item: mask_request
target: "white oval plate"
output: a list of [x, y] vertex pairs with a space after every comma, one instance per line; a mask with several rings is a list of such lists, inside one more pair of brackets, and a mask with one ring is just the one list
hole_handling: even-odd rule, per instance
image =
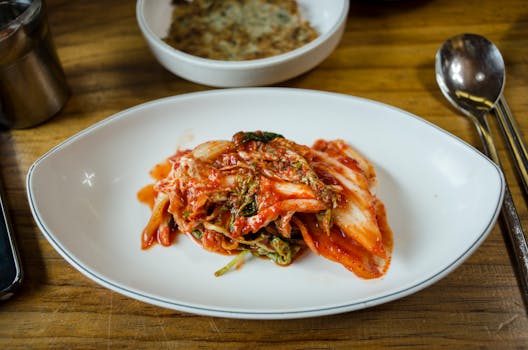
[[[339, 313], [368, 307], [406, 296], [434, 283], [460, 265], [483, 241], [495, 223], [502, 201], [504, 181], [501, 171], [489, 160], [465, 142], [414, 115], [384, 104], [349, 96], [305, 90], [273, 88], [250, 88], [212, 91], [177, 96], [149, 102], [119, 113], [90, 127], [52, 149], [33, 164], [27, 176], [28, 199], [36, 222], [49, 242], [69, 263], [95, 282], [132, 298], [172, 309], [204, 315], [254, 319], [299, 318]], [[178, 147], [191, 147], [203, 141], [214, 139], [228, 139], [239, 130], [266, 130], [280, 133], [297, 142], [309, 145], [318, 138], [342, 138], [358, 149], [375, 164], [379, 179], [378, 194], [387, 207], [389, 221], [394, 233], [394, 247], [392, 263], [386, 276], [376, 280], [362, 280], [341, 266], [309, 252], [289, 267], [283, 268], [263, 259], [251, 259], [241, 269], [217, 278], [212, 274], [232, 258], [204, 251], [185, 236], [179, 235], [175, 244], [167, 248], [156, 246], [146, 251], [140, 250], [140, 234], [150, 215], [150, 210], [136, 200], [136, 191], [151, 181], [147, 173], [153, 165], [174, 153]]]

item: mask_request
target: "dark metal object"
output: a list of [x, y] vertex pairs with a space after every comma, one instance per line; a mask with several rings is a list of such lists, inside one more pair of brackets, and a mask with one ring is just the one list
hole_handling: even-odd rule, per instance
[[15, 291], [22, 283], [23, 273], [21, 264], [9, 218], [9, 215], [5, 203], [5, 198], [2, 189], [0, 185], [0, 300], [4, 300], [12, 296]]
[[54, 48], [47, 21], [45, 4], [40, 0], [0, 0], [0, 125], [9, 128], [28, 128], [39, 124], [47, 120], [59, 111], [69, 97], [69, 92], [65, 76]]

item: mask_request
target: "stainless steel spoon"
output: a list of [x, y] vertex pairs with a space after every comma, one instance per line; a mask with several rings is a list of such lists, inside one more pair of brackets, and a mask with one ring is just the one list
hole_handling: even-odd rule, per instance
[[483, 57], [492, 57], [487, 63], [488, 72], [481, 72], [480, 79], [491, 79], [486, 74], [492, 69], [494, 73], [492, 79], [489, 83], [496, 91], [501, 90], [501, 94], [493, 109], [500, 127], [502, 133], [507, 143], [509, 149], [513, 157], [514, 163], [522, 183], [524, 192], [528, 197], [528, 152], [521, 132], [511, 112], [504, 96], [502, 92], [505, 85], [505, 65], [500, 52], [496, 46], [490, 41], [482, 36], [474, 34], [466, 34], [466, 40], [471, 40], [472, 45], [471, 50], [465, 53], [466, 57], [470, 56], [477, 60]]
[[[454, 106], [470, 118], [474, 124], [483, 143], [484, 152], [500, 167], [499, 157], [492, 137], [486, 115], [495, 105], [502, 95], [504, 79], [504, 65], [500, 53], [490, 45], [489, 41], [483, 40], [481, 36], [470, 34], [462, 34], [449, 39], [442, 44], [437, 53], [435, 61], [436, 79], [442, 93]], [[512, 246], [520, 283], [521, 293], [527, 307], [528, 307], [528, 248], [521, 223], [514, 204], [508, 185], [506, 183], [503, 206], [501, 216], [507, 228], [508, 236]]]

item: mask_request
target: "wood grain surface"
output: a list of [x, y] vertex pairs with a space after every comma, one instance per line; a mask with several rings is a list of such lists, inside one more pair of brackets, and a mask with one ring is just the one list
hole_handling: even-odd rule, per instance
[[[73, 94], [63, 110], [47, 123], [31, 129], [0, 132], [0, 174], [5, 187], [25, 273], [24, 287], [13, 298], [0, 304], [0, 349], [353, 349], [399, 348], [407, 349], [528, 349], [528, 319], [500, 225], [496, 225], [484, 244], [463, 264], [444, 279], [419, 292], [399, 300], [364, 310], [331, 316], [295, 320], [253, 321], [198, 316], [152, 306], [115, 293], [89, 280], [67, 263], [47, 242], [33, 221], [26, 198], [25, 177], [31, 164], [52, 147], [85, 128], [123, 109], [161, 97], [212, 89], [174, 76], [157, 63], [140, 33], [135, 19], [135, 2], [131, 0], [47, 0], [52, 34]], [[438, 90], [434, 74], [434, 55], [444, 39], [463, 32], [479, 33], [494, 41], [503, 53], [507, 66], [506, 98], [524, 133], [528, 131], [528, 3], [524, 0], [473, 0], [369, 1], [352, 1], [345, 34], [335, 52], [316, 68], [300, 77], [278, 84], [280, 86], [331, 91], [373, 99], [393, 105], [420, 116], [479, 148], [480, 141], [472, 125], [449, 105]], [[509, 157], [496, 125], [492, 122], [507, 176], [524, 226], [528, 228], [528, 211]]]

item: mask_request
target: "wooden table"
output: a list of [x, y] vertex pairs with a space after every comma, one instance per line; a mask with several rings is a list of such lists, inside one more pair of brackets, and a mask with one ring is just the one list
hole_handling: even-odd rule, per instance
[[[473, 348], [512, 349], [528, 348], [528, 320], [500, 226], [495, 227], [483, 245], [461, 266], [443, 280], [406, 298], [360, 311], [317, 318], [275, 321], [251, 321], [197, 316], [156, 307], [128, 298], [95, 284], [69, 265], [46, 241], [34, 223], [26, 199], [25, 176], [31, 164], [52, 147], [81, 130], [123, 109], [161, 97], [211, 89], [181, 79], [169, 73], [155, 61], [140, 33], [135, 18], [135, 2], [128, 0], [48, 0], [51, 30], [73, 94], [64, 108], [55, 118], [37, 128], [0, 133], [0, 165], [25, 272], [24, 286], [14, 298], [0, 305], [0, 349], [240, 349], [245, 348], [280, 349], [350, 349], [354, 346], [364, 349], [384, 347], [443, 349], [469, 349]], [[379, 2], [352, 1], [346, 32], [340, 44], [333, 54], [314, 70], [278, 86], [324, 90], [364, 97], [388, 103], [420, 116], [480, 148], [480, 141], [472, 125], [449, 105], [438, 90], [434, 74], [434, 56], [438, 47], [448, 37], [464, 32], [479, 33], [494, 41], [502, 51], [507, 65], [506, 97], [523, 130], [528, 131], [528, 3], [524, 0], [434, 0]], [[528, 211], [503, 142], [499, 146], [505, 169], [524, 225], [528, 229]]]

